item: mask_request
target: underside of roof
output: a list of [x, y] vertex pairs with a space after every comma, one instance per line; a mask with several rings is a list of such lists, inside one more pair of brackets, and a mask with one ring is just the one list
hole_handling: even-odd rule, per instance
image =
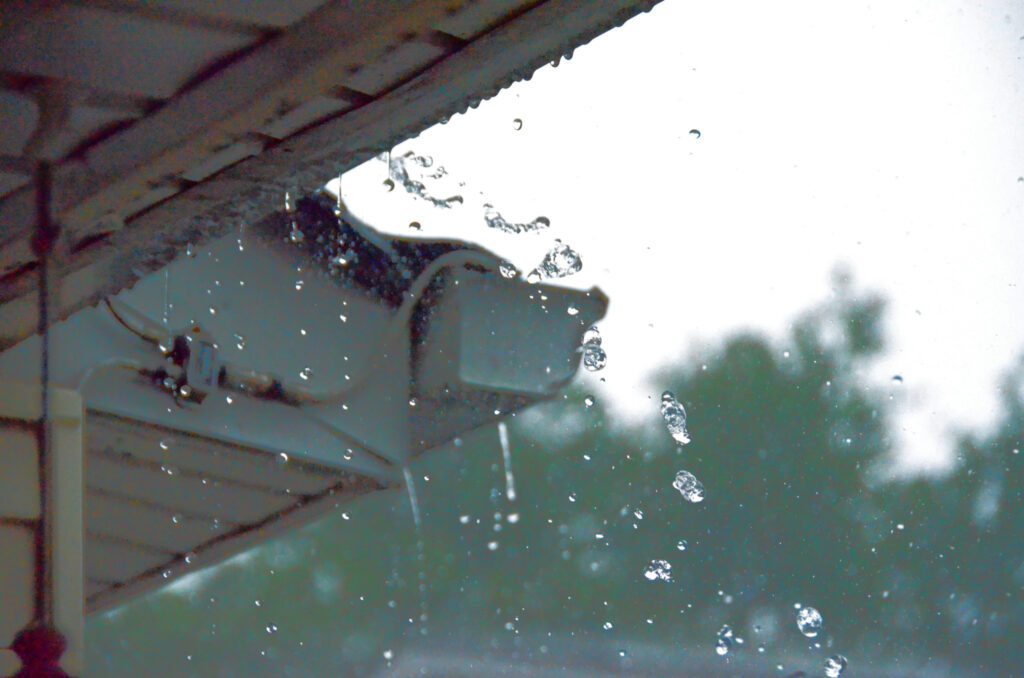
[[285, 192], [307, 194], [344, 171], [453, 114], [460, 112], [651, 6], [656, 0], [552, 0], [400, 1], [310, 0], [282, 3], [260, 0], [207, 3], [190, 0], [12, 0], [0, 6], [0, 225], [0, 350], [30, 336], [36, 325], [37, 261], [30, 244], [36, 218], [32, 177], [41, 159], [52, 163], [54, 211], [62, 229], [58, 257], [57, 320], [134, 284], [140, 277], [167, 264], [189, 243], [208, 241], [240, 223], [256, 223], [281, 206]]

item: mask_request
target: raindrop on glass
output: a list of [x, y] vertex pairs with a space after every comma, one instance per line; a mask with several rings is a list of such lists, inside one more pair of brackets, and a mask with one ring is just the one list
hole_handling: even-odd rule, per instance
[[803, 607], [798, 611], [797, 618], [797, 624], [798, 628], [803, 635], [808, 638], [813, 638], [817, 637], [823, 626], [823, 617], [814, 607]]
[[704, 501], [705, 489], [702, 483], [691, 473], [684, 470], [679, 470], [676, 475], [672, 485], [683, 497], [687, 501], [691, 503], [698, 503]]
[[661, 411], [662, 415], [666, 423], [666, 427], [673, 438], [679, 443], [684, 445], [690, 443], [690, 438], [686, 428], [687, 418], [686, 412], [683, 406], [670, 391], [666, 391], [662, 394]]
[[839, 678], [847, 666], [848, 662], [846, 658], [842, 655], [837, 654], [829, 657], [825, 662], [824, 667], [826, 678]]

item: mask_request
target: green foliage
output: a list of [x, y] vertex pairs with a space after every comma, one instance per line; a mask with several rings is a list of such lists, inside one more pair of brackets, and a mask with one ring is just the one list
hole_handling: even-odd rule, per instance
[[[650, 390], [650, 416], [624, 427], [601, 401], [587, 409], [578, 391], [510, 422], [517, 501], [504, 498], [504, 475], [494, 430], [473, 431], [456, 447], [434, 454], [416, 469], [423, 512], [429, 643], [517, 652], [526, 637], [532, 654], [541, 643], [591, 641], [611, 662], [617, 648], [651, 642], [678, 654], [681, 668], [713, 658], [714, 631], [727, 622], [748, 639], [745, 651], [768, 675], [782, 658], [817, 668], [824, 656], [795, 631], [794, 604], [814, 605], [825, 616], [827, 636], [865, 676], [917, 662], [939, 672], [945, 664], [965, 667], [970, 675], [1009, 675], [1021, 664], [1018, 636], [1024, 625], [1024, 514], [1022, 464], [1024, 361], [1004, 383], [1004, 415], [993, 432], [961, 439], [959, 466], [947, 477], [878, 484], [867, 481], [890, 458], [888, 399], [858, 382], [866, 366], [883, 348], [882, 299], [855, 294], [846, 280], [833, 301], [801, 317], [779, 346], [753, 333], [731, 337], [710, 355], [674, 358]], [[254, 552], [248, 562], [216, 569], [191, 595], [157, 594], [90, 623], [91, 661], [98, 675], [137, 675], [156, 660], [173, 675], [238, 675], [221, 666], [245, 667], [246, 675], [360, 675], [380, 667], [382, 651], [422, 641], [415, 536], [404, 494], [383, 493]], [[665, 431], [658, 410], [661, 390], [671, 389], [687, 407], [693, 443], [679, 448]], [[688, 505], [670, 484], [680, 468], [693, 472], [708, 489], [704, 503]], [[673, 583], [648, 582], [642, 570], [655, 557], [672, 562]], [[271, 637], [263, 628], [272, 621], [281, 629]]]

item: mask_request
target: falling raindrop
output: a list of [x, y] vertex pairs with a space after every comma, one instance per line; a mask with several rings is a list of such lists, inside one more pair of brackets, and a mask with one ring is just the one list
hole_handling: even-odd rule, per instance
[[605, 630], [612, 630], [614, 625], [610, 622], [605, 622], [602, 627]]
[[644, 577], [649, 581], [657, 581], [672, 582], [672, 577], [671, 572], [672, 566], [668, 561], [660, 559], [655, 559], [644, 569]]
[[594, 396], [590, 395], [586, 395], [584, 399], [584, 404], [588, 409], [593, 407], [596, 402]]
[[575, 305], [571, 304], [567, 308], [567, 314], [570, 316], [575, 316], [579, 314], [579, 309]]
[[422, 230], [422, 227], [419, 221], [412, 221], [409, 225], [409, 229], [418, 231]]
[[516, 497], [515, 484], [511, 463], [511, 455], [507, 427], [504, 421], [500, 421], [498, 425], [499, 440], [501, 446], [505, 473], [506, 487], [506, 494], [508, 501], [515, 501]]
[[278, 628], [275, 624], [271, 623], [266, 626], [266, 632], [269, 634], [273, 634], [277, 632]]
[[523, 126], [523, 121], [519, 118], [515, 118], [513, 121], [513, 129], [517, 131], [521, 130]]
[[502, 277], [509, 279], [517, 277], [519, 272], [514, 265], [507, 261], [502, 261], [499, 265], [499, 271]]
[[686, 428], [687, 418], [686, 412], [683, 406], [669, 390], [662, 393], [661, 412], [666, 423], [666, 427], [673, 438], [679, 443], [684, 445], [690, 443], [690, 438]]
[[679, 551], [683, 551], [687, 550], [688, 544], [689, 543], [685, 540], [679, 540], [677, 543], [677, 550]]
[[724, 656], [728, 654], [734, 642], [734, 635], [733, 631], [729, 625], [723, 625], [721, 629], [718, 632], [716, 638], [716, 653], [720, 656]]
[[893, 376], [891, 380], [894, 384], [898, 385], [902, 385], [904, 380], [902, 376], [897, 374]]
[[837, 654], [829, 657], [824, 664], [825, 674], [827, 678], [839, 678], [847, 666], [848, 662], [845, 656]]
[[604, 368], [607, 362], [607, 355], [601, 345], [602, 339], [599, 331], [596, 325], [591, 327], [584, 333], [582, 346], [584, 367], [589, 371], [598, 371]]
[[685, 500], [691, 503], [698, 503], [704, 501], [705, 489], [702, 483], [691, 473], [684, 470], [678, 471], [672, 484], [675, 489], [678, 490]]
[[173, 514], [171, 520], [174, 525], [178, 525], [182, 522], [183, 518], [184, 517], [180, 514]]
[[186, 255], [190, 258], [195, 258], [197, 251], [196, 246], [192, 243], [188, 243], [186, 247]]
[[691, 129], [690, 131], [689, 129], [689, 134], [696, 139], [700, 139], [702, 135], [701, 131], [698, 129]]
[[235, 333], [234, 338], [236, 342], [236, 346], [239, 351], [244, 350], [246, 346], [246, 340], [245, 336], [241, 334]]
[[300, 371], [299, 375], [301, 379], [305, 380], [309, 380], [312, 374], [312, 369], [307, 366]]
[[823, 617], [814, 607], [803, 607], [798, 611], [797, 618], [797, 622], [798, 628], [803, 635], [808, 638], [813, 638], [817, 637], [823, 626]]
[[387, 191], [389, 192], [393, 191], [395, 187], [395, 182], [389, 178], [384, 180], [383, 184]]

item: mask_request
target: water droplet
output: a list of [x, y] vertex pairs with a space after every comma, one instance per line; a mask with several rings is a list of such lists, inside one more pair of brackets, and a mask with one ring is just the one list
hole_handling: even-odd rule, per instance
[[502, 277], [509, 279], [517, 277], [519, 272], [514, 265], [507, 261], [502, 261], [499, 265], [499, 271]]
[[278, 627], [274, 624], [268, 624], [266, 627], [266, 632], [269, 634], [273, 634], [277, 632], [278, 631]]
[[579, 309], [575, 305], [571, 304], [567, 308], [567, 314], [570, 316], [575, 316], [579, 314]]
[[602, 627], [605, 631], [613, 629], [613, 624], [610, 622], [605, 622]]
[[284, 464], [288, 463], [289, 459], [290, 459], [288, 454], [284, 452], [281, 452], [278, 456], [278, 461], [280, 464]]
[[290, 243], [295, 244], [301, 244], [304, 240], [304, 234], [298, 227], [297, 222], [293, 222], [290, 230], [288, 235], [288, 239]]
[[389, 192], [393, 191], [395, 187], [395, 182], [389, 178], [384, 180], [383, 184], [387, 191]]
[[690, 443], [690, 438], [686, 428], [687, 418], [686, 412], [683, 406], [669, 390], [662, 393], [661, 412], [666, 423], [666, 427], [673, 438], [679, 443], [684, 445]]
[[842, 655], [837, 654], [829, 657], [825, 662], [824, 667], [826, 678], [839, 678], [847, 666], [848, 662], [846, 658]]
[[312, 374], [312, 369], [309, 367], [305, 367], [300, 371], [299, 375], [301, 379], [305, 380], [309, 380]]
[[579, 272], [583, 266], [581, 256], [568, 245], [557, 239], [554, 245], [531, 275], [537, 274], [538, 278], [563, 278]]
[[589, 371], [598, 371], [604, 368], [607, 362], [607, 354], [601, 346], [602, 340], [600, 333], [596, 325], [591, 327], [584, 333], [582, 346], [583, 354], [583, 363], [585, 368]]
[[595, 398], [591, 395], [589, 395], [584, 398], [584, 404], [588, 409], [594, 406], [595, 402]]
[[677, 543], [677, 550], [682, 551], [683, 551], [687, 550], [688, 544], [689, 543], [685, 540], [679, 540]]
[[893, 384], [899, 385], [903, 385], [904, 380], [902, 376], [897, 374], [893, 376], [891, 380]]
[[409, 229], [418, 231], [422, 230], [422, 227], [419, 221], [412, 221], [409, 225]]
[[797, 622], [798, 628], [803, 635], [808, 638], [815, 638], [819, 633], [823, 626], [823, 617], [814, 607], [803, 607], [798, 611], [797, 618]]
[[488, 550], [492, 551], [496, 551], [499, 545], [497, 541], [492, 541], [487, 544], [487, 546]]
[[660, 559], [655, 559], [644, 569], [644, 577], [649, 581], [657, 581], [672, 582], [671, 572], [672, 566], [668, 561]]
[[513, 121], [513, 129], [517, 131], [522, 129], [523, 125], [523, 121], [519, 118], [515, 118]]
[[159, 446], [161, 450], [165, 450], [165, 451], [169, 449], [169, 447], [166, 441], [162, 440], [160, 441], [159, 442]]
[[459, 519], [460, 523], [464, 525], [469, 523], [470, 519], [470, 515], [461, 515]]
[[192, 243], [188, 243], [186, 247], [186, 255], [190, 258], [194, 258], [197, 254], [197, 250], [196, 246]]
[[700, 130], [695, 128], [690, 130], [689, 129], [689, 134], [696, 139], [697, 139], [701, 138], [702, 134]]
[[672, 484], [675, 489], [678, 490], [685, 500], [691, 503], [698, 503], [704, 501], [705, 489], [702, 483], [691, 473], [684, 470], [678, 471]]
[[511, 222], [506, 219], [499, 211], [489, 204], [484, 204], [484, 220], [488, 227], [507, 233], [516, 234], [536, 232], [550, 227], [550, 221], [547, 217], [539, 216], [532, 221], [523, 223]]
[[517, 513], [512, 513], [507, 516], [507, 520], [510, 524], [514, 524], [518, 523], [519, 519], [519, 514]]
[[183, 516], [180, 514], [174, 514], [171, 519], [172, 523], [176, 525], [180, 524], [183, 520]]
[[246, 340], [245, 336], [237, 333], [235, 333], [234, 338], [236, 342], [236, 346], [239, 351], [244, 350], [246, 346]]
[[734, 635], [733, 631], [729, 625], [723, 625], [716, 635], [716, 652], [719, 656], [723, 656], [727, 655], [731, 648], [734, 640]]
[[383, 658], [388, 661], [390, 662], [393, 658], [394, 655], [392, 650], [390, 649], [386, 649], [382, 654]]

